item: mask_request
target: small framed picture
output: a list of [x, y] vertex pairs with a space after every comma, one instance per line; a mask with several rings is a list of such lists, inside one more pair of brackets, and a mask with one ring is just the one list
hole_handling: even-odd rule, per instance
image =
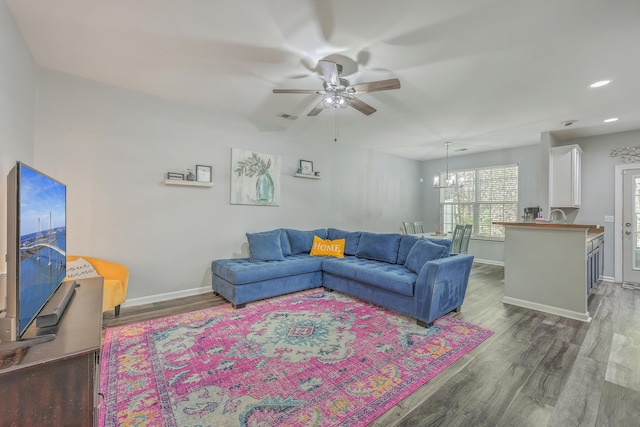
[[300, 166], [301, 174], [310, 175], [314, 174], [313, 173], [313, 162], [311, 161], [304, 160], [300, 160]]
[[201, 182], [212, 182], [212, 166], [204, 165], [196, 165], [196, 181]]
[[184, 180], [184, 174], [180, 173], [172, 172], [168, 172], [167, 175], [167, 179], [172, 180]]

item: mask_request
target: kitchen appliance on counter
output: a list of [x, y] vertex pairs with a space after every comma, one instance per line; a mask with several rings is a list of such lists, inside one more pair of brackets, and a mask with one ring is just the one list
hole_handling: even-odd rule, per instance
[[535, 221], [536, 217], [537, 218], [540, 211], [540, 207], [525, 207], [524, 210], [523, 220], [526, 222], [530, 222]]

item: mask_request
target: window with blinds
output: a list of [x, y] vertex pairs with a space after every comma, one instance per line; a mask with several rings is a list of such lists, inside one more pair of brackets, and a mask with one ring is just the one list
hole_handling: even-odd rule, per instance
[[[449, 178], [464, 185], [440, 189], [441, 231], [452, 232], [456, 224], [473, 224], [472, 238], [504, 240], [504, 227], [492, 224], [496, 221], [510, 222], [518, 220], [518, 165], [506, 165], [508, 166], [487, 167], [468, 170], [454, 171], [449, 172]], [[440, 177], [442, 183], [447, 179], [444, 175]]]

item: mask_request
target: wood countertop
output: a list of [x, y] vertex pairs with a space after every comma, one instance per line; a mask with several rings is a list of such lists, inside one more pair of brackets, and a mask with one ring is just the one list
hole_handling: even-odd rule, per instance
[[493, 224], [507, 226], [512, 226], [535, 227], [550, 229], [566, 229], [570, 228], [583, 229], [587, 229], [587, 235], [604, 233], [604, 227], [597, 225], [582, 224], [560, 223], [553, 223], [547, 222], [537, 221], [535, 222], [493, 222]]

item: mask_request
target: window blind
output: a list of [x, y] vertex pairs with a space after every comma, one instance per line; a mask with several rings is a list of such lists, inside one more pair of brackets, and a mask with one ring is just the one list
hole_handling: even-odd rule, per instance
[[[504, 227], [492, 224], [496, 221], [518, 221], [518, 165], [506, 165], [504, 166], [486, 167], [466, 170], [450, 171], [450, 177], [455, 178], [456, 182], [463, 182], [462, 186], [440, 189], [441, 231], [452, 232], [456, 224], [473, 224], [473, 230], [472, 237], [482, 239], [504, 240]], [[441, 182], [445, 182], [446, 178], [442, 173]]]

